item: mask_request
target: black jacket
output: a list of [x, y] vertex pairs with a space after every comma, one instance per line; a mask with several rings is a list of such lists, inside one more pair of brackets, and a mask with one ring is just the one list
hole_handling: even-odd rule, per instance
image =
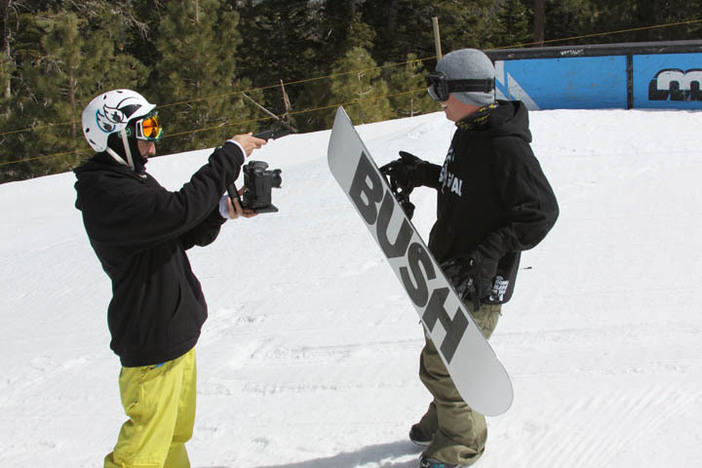
[[478, 249], [482, 255], [498, 261], [498, 268], [492, 294], [482, 302], [503, 303], [509, 300], [513, 291], [521, 251], [534, 247], [542, 240], [553, 226], [558, 216], [558, 206], [554, 193], [530, 147], [531, 135], [528, 125], [528, 113], [522, 102], [516, 101], [500, 101], [497, 106], [482, 109], [458, 123], [443, 168], [435, 167], [438, 176], [433, 186], [438, 189], [437, 220], [430, 233], [429, 248], [440, 263], [455, 257], [468, 255]]
[[120, 358], [123, 366], [131, 367], [155, 364], [175, 359], [191, 349], [199, 338], [201, 327], [207, 316], [207, 307], [199, 282], [192, 271], [185, 251], [195, 245], [205, 246], [215, 240], [224, 221], [218, 211], [219, 200], [227, 185], [237, 178], [245, 156], [235, 144], [227, 143], [212, 154], [206, 164], [177, 192], [169, 192], [148, 174], [139, 175], [130, 168], [116, 163], [107, 153], [100, 153], [75, 170], [77, 195], [76, 206], [82, 213], [84, 224], [92, 246], [112, 284], [113, 296], [108, 309], [108, 325], [112, 336], [111, 347]]

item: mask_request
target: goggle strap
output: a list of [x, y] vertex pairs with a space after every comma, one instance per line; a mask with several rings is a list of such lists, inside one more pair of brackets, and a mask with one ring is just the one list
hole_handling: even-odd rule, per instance
[[127, 159], [128, 165], [133, 169], [135, 169], [129, 143], [127, 134], [126, 130], [121, 130], [120, 132], [123, 144]]
[[121, 164], [125, 166], [128, 166], [129, 164], [111, 148], [107, 147], [105, 151], [107, 153], [116, 161]]
[[463, 80], [447, 80], [449, 92], [481, 92], [488, 93], [493, 91], [494, 87], [494, 79], [467, 79]]

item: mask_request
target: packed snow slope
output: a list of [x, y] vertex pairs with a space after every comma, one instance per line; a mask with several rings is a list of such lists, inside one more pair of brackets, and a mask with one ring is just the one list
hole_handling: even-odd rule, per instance
[[[516, 402], [506, 414], [489, 420], [488, 449], [478, 466], [487, 468], [702, 467], [702, 253], [702, 111], [559, 110], [531, 112], [533, 147], [559, 198], [562, 216], [544, 243], [524, 254], [514, 299], [507, 305], [491, 343], [513, 378]], [[291, 468], [416, 467], [419, 451], [406, 440], [409, 427], [423, 414], [430, 398], [416, 376], [423, 335], [415, 310], [360, 219], [327, 170], [328, 131], [276, 139], [252, 156], [282, 170], [283, 188], [272, 193], [280, 213], [227, 222], [213, 246], [192, 249], [189, 256], [209, 301], [210, 316], [198, 345], [198, 417], [189, 450], [194, 467], [287, 467]], [[105, 314], [111, 287], [91, 249], [74, 203], [72, 173], [0, 185], [0, 304], [0, 467], [96, 467], [112, 448], [124, 418], [118, 392], [119, 361], [110, 350]], [[357, 127], [379, 165], [395, 158], [401, 149], [441, 164], [454, 128], [440, 112], [429, 115]], [[176, 191], [206, 159], [209, 150], [152, 159], [148, 170], [167, 187]], [[426, 237], [433, 221], [435, 197], [429, 190], [415, 190], [415, 224]]]

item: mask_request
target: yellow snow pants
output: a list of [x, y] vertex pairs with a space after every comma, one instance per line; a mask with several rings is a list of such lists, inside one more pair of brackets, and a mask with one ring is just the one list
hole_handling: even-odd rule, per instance
[[[424, 455], [446, 463], [468, 466], [476, 462], [484, 452], [487, 436], [487, 426], [485, 417], [471, 409], [464, 401], [458, 392], [431, 339], [426, 336], [426, 342], [420, 358], [420, 379], [433, 396], [433, 400], [419, 424], [423, 434], [433, 435], [432, 443], [424, 450]], [[486, 338], [490, 337], [496, 326], [501, 312], [501, 305], [481, 305], [477, 313], [473, 313], [473, 303], [467, 303], [475, 321]]]
[[124, 423], [120, 431], [118, 440], [112, 452], [105, 457], [104, 468], [189, 468], [190, 464], [185, 445], [192, 436], [195, 416], [196, 400], [196, 367], [194, 347], [180, 358], [157, 365], [129, 368], [123, 367], [120, 373], [119, 382], [122, 403], [129, 420]]

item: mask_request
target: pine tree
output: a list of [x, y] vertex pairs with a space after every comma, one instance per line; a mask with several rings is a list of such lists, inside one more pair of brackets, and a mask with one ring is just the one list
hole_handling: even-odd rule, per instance
[[418, 57], [427, 58], [435, 56], [433, 33], [432, 18], [437, 17], [440, 25], [442, 46], [444, 52], [468, 47], [481, 49], [490, 46], [489, 38], [496, 13], [496, 0], [415, 0], [411, 1], [395, 0], [367, 0], [363, 5], [363, 21], [370, 25], [378, 34], [378, 38], [373, 49], [373, 57], [379, 61], [398, 62], [409, 53], [415, 53]]
[[[590, 43], [639, 42], [696, 39], [702, 36], [702, 24], [698, 22], [678, 25], [673, 27], [655, 27], [675, 23], [701, 19], [699, 13], [702, 9], [702, 0], [667, 0], [663, 2], [655, 2], [642, 0], [631, 2], [608, 2], [604, 0], [568, 0], [568, 3], [574, 2], [576, 7], [585, 2], [589, 11], [587, 15], [579, 19], [578, 30], [585, 32], [598, 33], [612, 31], [611, 35], [599, 35], [585, 40]], [[552, 0], [547, 3], [547, 16], [553, 14], [564, 14], [562, 6]], [[642, 28], [636, 31], [620, 32], [638, 27]]]
[[387, 69], [389, 74], [388, 82], [389, 88], [391, 109], [394, 115], [398, 117], [409, 117], [439, 110], [439, 106], [430, 98], [426, 90], [426, 84], [424, 70], [422, 62], [418, 60], [415, 54], [408, 54], [405, 65], [401, 67], [390, 67]]
[[[318, 7], [306, 0], [264, 0], [257, 2], [245, 2], [249, 6], [241, 9], [242, 20], [240, 26], [242, 36], [246, 38], [238, 49], [241, 56], [245, 57], [238, 66], [240, 72], [252, 81], [255, 86], [264, 88], [265, 106], [276, 113], [281, 114], [286, 111], [280, 88], [277, 84], [281, 81], [285, 83], [295, 82], [328, 73], [328, 64], [323, 64], [318, 58], [318, 52], [322, 46], [316, 14]], [[300, 95], [304, 93], [304, 86], [294, 85], [285, 88], [291, 102], [296, 109]]]
[[126, 55], [114, 56], [115, 46], [110, 38], [114, 33], [99, 28], [92, 18], [80, 19], [74, 12], [62, 11], [22, 16], [17, 40], [19, 52], [16, 57], [20, 78], [8, 101], [12, 118], [2, 122], [2, 128], [10, 130], [30, 129], [7, 134], [0, 157], [5, 161], [23, 161], [3, 167], [3, 180], [38, 176], [69, 170], [91, 153], [82, 135], [80, 120], [83, 107], [90, 99], [103, 90], [121, 87], [133, 87], [145, 76], [143, 67]]
[[[332, 73], [333, 66], [355, 45], [363, 44], [368, 45], [368, 40], [372, 42], [374, 33], [368, 25], [354, 24], [360, 22], [360, 11], [357, 5], [360, 0], [323, 0], [316, 2], [310, 2], [308, 13], [311, 17], [314, 28], [311, 36], [314, 42], [314, 67], [310, 68], [304, 78], [319, 77], [324, 77]], [[307, 131], [324, 129], [329, 127], [329, 117], [328, 106], [334, 107], [338, 103], [332, 95], [328, 79], [306, 81], [298, 91], [296, 100], [297, 108], [304, 111], [296, 116], [299, 128]], [[307, 112], [303, 109], [323, 109], [319, 111]]]
[[158, 151], [163, 154], [218, 145], [237, 132], [249, 129], [255, 124], [248, 122], [252, 117], [254, 109], [245, 100], [241, 93], [248, 85], [236, 78], [237, 47], [242, 42], [237, 29], [239, 17], [236, 12], [223, 7], [221, 0], [170, 2], [160, 23], [156, 45], [161, 58], [157, 65], [159, 110], [164, 124], [165, 134]]
[[[602, 29], [603, 23], [603, 19], [600, 11], [594, 4], [593, 0], [564, 0], [560, 1], [546, 0], [545, 7], [545, 40], [568, 39], [583, 33], [600, 32], [606, 31], [606, 29]], [[578, 39], [574, 41], [560, 41], [555, 44], [546, 44], [560, 46], [574, 44], [588, 43], [586, 39]], [[598, 38], [593, 42], [602, 42], [602, 38]]]
[[[388, 90], [387, 84], [380, 76], [380, 70], [368, 51], [360, 47], [354, 47], [342, 58], [333, 65], [332, 71], [335, 76], [331, 84], [331, 101], [340, 105], [344, 105], [355, 124], [360, 124], [386, 120], [391, 117], [390, 105], [387, 98]], [[329, 127], [333, 123], [334, 113], [330, 112], [326, 120]]]
[[[489, 39], [489, 47], [516, 47], [523, 44], [530, 44], [534, 42], [533, 29], [533, 14], [524, 3], [524, 0], [504, 0], [493, 19], [493, 26], [490, 30]], [[528, 4], [533, 4], [533, 0], [527, 0]]]

